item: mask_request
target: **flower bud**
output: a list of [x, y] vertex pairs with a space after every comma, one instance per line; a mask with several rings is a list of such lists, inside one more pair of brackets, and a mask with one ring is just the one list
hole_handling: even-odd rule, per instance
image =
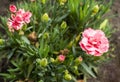
[[38, 59], [36, 60], [39, 65], [43, 67], [46, 67], [48, 64], [48, 62], [46, 58], [42, 58], [44, 59]]
[[43, 80], [39, 80], [41, 81], [37, 81], [40, 82], [45, 82]]
[[43, 36], [44, 38], [45, 39], [49, 38], [49, 33], [46, 32], [46, 34], [45, 32]]
[[20, 30], [19, 33], [19, 35], [24, 35], [24, 31]]
[[76, 58], [74, 62], [75, 62], [75, 65], [79, 65], [83, 60], [82, 57], [77, 57], [79, 58]]
[[50, 60], [53, 64], [55, 61], [55, 59], [54, 58], [50, 58]]
[[44, 22], [48, 22], [50, 19], [47, 13], [43, 14], [43, 16], [41, 18], [42, 21]]
[[60, 5], [64, 5], [67, 1], [68, 0], [59, 0]]
[[93, 8], [93, 14], [96, 14], [99, 10], [99, 6], [97, 5], [96, 4]]
[[44, 67], [46, 67], [48, 63], [47, 59], [45, 58], [44, 58], [40, 61], [40, 65]]
[[65, 70], [65, 74], [68, 74], [70, 72], [67, 70]]
[[28, 35], [29, 40], [34, 41], [32, 42], [37, 41], [37, 36], [36, 32], [33, 32]]
[[4, 40], [2, 39], [0, 39], [0, 44], [1, 46], [4, 42]]
[[39, 42], [36, 42], [35, 45], [36, 48], [39, 48]]
[[62, 30], [63, 29], [66, 29], [67, 25], [67, 24], [64, 20], [61, 25]]
[[63, 55], [59, 55], [58, 57], [58, 61], [63, 62], [65, 60], [65, 56]]
[[13, 13], [15, 13], [17, 10], [16, 6], [14, 5], [10, 5], [9, 10]]
[[78, 66], [73, 66], [73, 72], [77, 75], [81, 74], [78, 72]]
[[41, 0], [42, 4], [45, 4], [46, 2], [46, 0]]
[[71, 80], [72, 78], [72, 76], [68, 73], [67, 72], [64, 76], [64, 79], [67, 80]]
[[78, 67], [76, 66], [72, 67], [75, 69], [73, 70], [78, 70]]

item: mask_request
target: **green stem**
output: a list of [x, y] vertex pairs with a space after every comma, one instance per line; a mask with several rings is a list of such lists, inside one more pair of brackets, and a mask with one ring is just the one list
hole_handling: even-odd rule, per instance
[[84, 76], [84, 82], [87, 82], [87, 78], [88, 77]]

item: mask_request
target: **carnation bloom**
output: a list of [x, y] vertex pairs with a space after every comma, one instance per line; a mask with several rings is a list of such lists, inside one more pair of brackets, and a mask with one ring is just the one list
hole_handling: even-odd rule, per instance
[[62, 62], [65, 60], [65, 56], [63, 55], [59, 55], [58, 58], [59, 61]]
[[18, 22], [17, 21], [17, 20], [12, 21], [14, 20], [11, 20], [11, 22], [10, 20], [8, 24], [10, 25], [7, 27], [12, 28], [16, 30], [20, 30], [22, 28], [23, 24]]
[[15, 13], [17, 10], [16, 6], [14, 5], [10, 5], [9, 10], [13, 13]]
[[99, 30], [96, 30], [90, 28], [86, 29], [82, 34], [82, 38], [83, 37], [81, 41], [79, 43], [82, 49], [82, 50], [86, 51], [87, 54], [90, 54], [96, 56], [100, 56], [104, 53], [108, 51], [109, 47], [109, 43], [108, 40], [105, 35], [103, 31]]
[[32, 15], [32, 13], [28, 11], [26, 13], [24, 9], [19, 9], [17, 12], [17, 9], [15, 5], [10, 5], [10, 8], [9, 8], [12, 13], [11, 16], [11, 18], [8, 18], [8, 20], [7, 24], [10, 31], [14, 32], [14, 30], [18, 30], [22, 29], [22, 26], [26, 23], [30, 23], [30, 19]]
[[11, 19], [8, 19], [8, 25], [9, 31], [11, 28], [15, 30], [20, 30], [22, 28], [23, 24], [23, 19], [20, 15], [16, 15], [16, 16], [12, 14], [11, 17]]

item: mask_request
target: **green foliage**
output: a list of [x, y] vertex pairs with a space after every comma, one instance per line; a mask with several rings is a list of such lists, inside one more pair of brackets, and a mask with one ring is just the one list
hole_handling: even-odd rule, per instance
[[[76, 78], [81, 75], [96, 77], [96, 67], [107, 59], [109, 59], [108, 54], [110, 53], [106, 53], [100, 57], [96, 57], [88, 55], [84, 52], [83, 52], [79, 46], [79, 42], [81, 39], [81, 34], [86, 28], [90, 27], [96, 29], [102, 29], [109, 38], [111, 34], [111, 31], [108, 19], [103, 16], [109, 11], [112, 1], [111, 1], [107, 4], [106, 5], [104, 0], [100, 1], [90, 0], [69, 0], [61, 2], [63, 0], [37, 0], [33, 1], [24, 1], [21, 3], [17, 4], [17, 8], [22, 8], [31, 12], [32, 14], [31, 21], [30, 23], [23, 26], [22, 29], [14, 32], [13, 33], [8, 30], [7, 21], [7, 17], [1, 17], [2, 24], [0, 24], [2, 26], [6, 33], [6, 35], [5, 35], [1, 33], [0, 36], [0, 55], [6, 55], [4, 56], [8, 58], [8, 60], [13, 65], [10, 65], [8, 71], [7, 69], [7, 73], [1, 73], [0, 75], [4, 77], [5, 79], [16, 82], [22, 81], [23, 82], [30, 82], [28, 81], [35, 82], [72, 82], [76, 81]], [[66, 58], [64, 62], [59, 62], [58, 60], [58, 56], [62, 54], [63, 54], [67, 57]], [[83, 61], [76, 63], [75, 59], [81, 57], [82, 57]], [[66, 70], [68, 70], [68, 73], [65, 73]], [[1, 41], [3, 41], [2, 43], [1, 45]]]

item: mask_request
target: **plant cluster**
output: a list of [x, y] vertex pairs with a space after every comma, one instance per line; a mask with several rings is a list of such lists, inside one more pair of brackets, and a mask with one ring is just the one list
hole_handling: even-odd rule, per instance
[[109, 59], [110, 52], [108, 51], [110, 46], [108, 38], [110, 38], [111, 32], [110, 26], [108, 20], [104, 15], [109, 11], [112, 0], [106, 5], [104, 0], [48, 0], [32, 0], [30, 1], [25, 1], [20, 4], [15, 5], [11, 4], [9, 8], [9, 13], [7, 17], [1, 17], [2, 24], [1, 25], [5, 31], [6, 35], [0, 33], [0, 55], [5, 55], [10, 63], [9, 67], [6, 73], [0, 73], [4, 77], [6, 81], [15, 82], [76, 82], [78, 77], [82, 75], [85, 77], [96, 77], [96, 69], [100, 64]]

